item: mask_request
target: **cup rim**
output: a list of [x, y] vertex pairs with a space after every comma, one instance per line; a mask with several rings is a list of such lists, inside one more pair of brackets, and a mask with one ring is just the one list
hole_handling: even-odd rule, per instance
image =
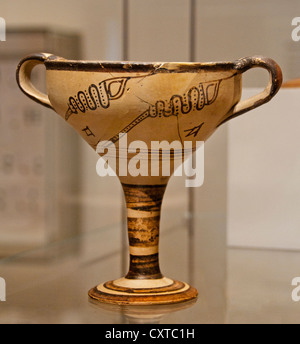
[[153, 72], [157, 73], [192, 72], [199, 72], [199, 70], [222, 71], [227, 71], [232, 70], [236, 71], [234, 62], [221, 61], [217, 62], [151, 62], [129, 61], [109, 61], [77, 60], [68, 60], [52, 55], [47, 58], [45, 62], [46, 70], [58, 70], [81, 71], [89, 71], [106, 72], [110, 71], [119, 72]]

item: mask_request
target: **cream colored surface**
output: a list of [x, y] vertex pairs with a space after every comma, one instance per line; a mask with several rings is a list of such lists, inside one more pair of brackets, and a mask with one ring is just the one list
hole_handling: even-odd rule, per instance
[[131, 255], [139, 256], [155, 254], [158, 253], [158, 246], [145, 247], [141, 247], [129, 246], [129, 251]]
[[[280, 67], [272, 59], [256, 56], [225, 63], [176, 63], [160, 64], [144, 63], [148, 71], [138, 72], [141, 66], [137, 63], [107, 64], [100, 62], [92, 66], [97, 70], [93, 71], [88, 61], [73, 62], [53, 55], [36, 53], [31, 55], [20, 61], [17, 70], [18, 85], [26, 95], [45, 106], [50, 106], [46, 94], [42, 97], [40, 92], [33, 89], [31, 78], [31, 69], [43, 59], [47, 70], [46, 86], [51, 107], [73, 127], [95, 151], [100, 140], [107, 140], [115, 144], [114, 150], [118, 151], [122, 141], [120, 135], [126, 132], [126, 146], [140, 139], [148, 149], [153, 141], [166, 141], [170, 143], [177, 140], [183, 143], [190, 141], [195, 148], [198, 141], [206, 141], [223, 122], [263, 104], [275, 96], [281, 84], [282, 78]], [[242, 75], [246, 69], [261, 67], [269, 71], [271, 77], [265, 92], [240, 102]], [[115, 162], [113, 168], [122, 183], [149, 185], [166, 184], [168, 178], [161, 172], [154, 177], [147, 163], [148, 173], [137, 176], [131, 173], [129, 160], [129, 172], [125, 174], [119, 172], [119, 165]], [[111, 91], [111, 84], [118, 84], [117, 93]], [[196, 134], [192, 135], [185, 133], [199, 127]], [[94, 97], [90, 92], [94, 87]]]
[[[150, 288], [165, 287], [170, 285], [174, 282], [171, 279], [164, 277], [160, 279], [153, 279], [137, 280], [122, 278], [113, 281], [114, 285], [127, 288]], [[102, 284], [97, 287], [99, 291], [100, 290], [103, 291], [103, 284]]]
[[[177, 291], [159, 292], [152, 293], [156, 296], [164, 295], [168, 294], [169, 295], [176, 294], [178, 293], [178, 289]], [[112, 290], [109, 290], [110, 294], [115, 295], [125, 295], [123, 294], [125, 293], [116, 291]], [[103, 292], [107, 292], [107, 289], [102, 285], [100, 285], [96, 288], [100, 291]], [[181, 290], [180, 288], [180, 292], [183, 292], [189, 289], [190, 288], [186, 283], [185, 285]], [[149, 296], [149, 293], [139, 293], [140, 296]], [[136, 296], [136, 293], [127, 293], [129, 296], [132, 295]]]
[[161, 215], [160, 214], [160, 212], [149, 211], [141, 211], [127, 208], [127, 213], [128, 217], [137, 218], [149, 218], [153, 217]]

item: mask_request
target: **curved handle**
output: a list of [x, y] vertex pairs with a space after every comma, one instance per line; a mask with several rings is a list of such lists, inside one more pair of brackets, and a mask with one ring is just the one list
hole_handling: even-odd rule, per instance
[[223, 124], [229, 120], [266, 103], [272, 99], [281, 87], [282, 81], [282, 72], [279, 66], [275, 61], [270, 58], [266, 58], [261, 56], [255, 56], [251, 57], [248, 57], [237, 60], [234, 64], [234, 68], [242, 73], [252, 68], [260, 67], [266, 69], [269, 73], [270, 79], [268, 84], [266, 88], [260, 93], [248, 99], [241, 101], [234, 107], [231, 115], [223, 120], [219, 125]]
[[21, 90], [29, 97], [38, 103], [43, 105], [49, 108], [53, 109], [53, 108], [47, 95], [36, 89], [31, 80], [31, 73], [33, 69], [36, 65], [43, 64], [52, 54], [41, 53], [37, 54], [30, 55], [21, 60], [17, 68], [16, 72], [16, 76], [17, 82]]

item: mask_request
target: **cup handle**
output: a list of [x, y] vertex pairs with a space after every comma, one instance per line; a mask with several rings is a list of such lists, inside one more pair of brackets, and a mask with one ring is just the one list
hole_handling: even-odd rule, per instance
[[38, 54], [33, 54], [26, 57], [19, 62], [16, 72], [16, 77], [18, 85], [23, 92], [29, 97], [38, 103], [43, 105], [54, 110], [47, 95], [38, 90], [32, 83], [31, 78], [31, 73], [34, 67], [40, 64], [44, 64], [51, 54], [42, 53]]
[[260, 67], [266, 69], [269, 73], [270, 79], [268, 84], [266, 88], [260, 93], [236, 104], [231, 115], [223, 120], [218, 126], [226, 122], [231, 119], [236, 117], [244, 113], [260, 106], [266, 103], [272, 99], [281, 87], [282, 81], [282, 72], [279, 66], [275, 61], [270, 58], [266, 58], [261, 56], [254, 56], [240, 59], [234, 62], [234, 69], [242, 73], [243, 73], [252, 68]]

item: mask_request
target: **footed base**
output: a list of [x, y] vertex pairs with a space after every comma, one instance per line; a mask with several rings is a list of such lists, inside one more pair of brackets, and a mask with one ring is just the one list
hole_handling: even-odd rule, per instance
[[121, 278], [121, 279], [104, 283], [92, 288], [89, 292], [90, 297], [100, 302], [113, 304], [126, 305], [146, 305], [171, 304], [188, 301], [196, 298], [198, 294], [197, 290], [186, 283], [166, 278], [156, 279], [133, 279]]

